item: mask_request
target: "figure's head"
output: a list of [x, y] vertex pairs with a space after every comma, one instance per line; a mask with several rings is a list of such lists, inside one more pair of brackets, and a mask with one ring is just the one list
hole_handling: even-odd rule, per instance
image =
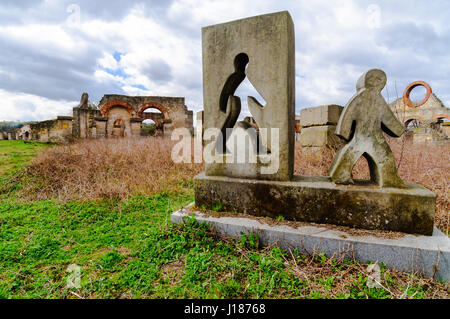
[[357, 86], [357, 90], [364, 88], [373, 89], [371, 88], [376, 89], [380, 92], [384, 87], [386, 83], [387, 79], [385, 72], [379, 69], [373, 69], [366, 72], [358, 79]]

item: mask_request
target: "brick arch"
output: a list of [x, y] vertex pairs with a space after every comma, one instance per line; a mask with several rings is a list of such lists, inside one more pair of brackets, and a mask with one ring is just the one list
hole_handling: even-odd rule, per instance
[[412, 121], [415, 120], [419, 121], [421, 123], [424, 121], [423, 118], [416, 116], [410, 116], [403, 122], [405, 127]]
[[441, 115], [437, 115], [433, 116], [433, 119], [436, 119], [445, 118], [450, 120], [450, 115], [444, 114], [439, 114]]
[[[418, 122], [418, 126], [420, 126], [422, 124], [423, 120], [422, 118], [415, 117], [411, 117], [409, 118], [405, 121], [404, 122], [404, 127], [409, 131], [410, 131], [409, 124], [410, 126], [411, 122], [416, 121]], [[411, 127], [414, 128], [415, 128], [415, 126]]]
[[154, 102], [149, 102], [144, 104], [139, 108], [139, 110], [137, 116], [141, 118], [143, 118], [143, 116], [142, 116], [145, 110], [149, 108], [155, 108], [161, 111], [165, 120], [166, 119], [168, 118], [168, 111], [165, 107], [158, 103]]
[[152, 115], [143, 115], [142, 114], [141, 119], [144, 120], [150, 119], [156, 122], [159, 121], [164, 121], [164, 116], [162, 113], [160, 118], [158, 115], [159, 115], [157, 112], [156, 115], [153, 115], [154, 114], [156, 113], [153, 113]]
[[134, 116], [135, 114], [135, 110], [130, 106], [124, 102], [119, 100], [115, 100], [104, 105], [101, 110], [102, 115], [105, 116], [109, 110], [110, 109], [115, 106], [120, 106], [124, 107], [130, 112], [131, 116]]
[[[402, 97], [403, 103], [409, 107], [411, 107], [415, 108], [421, 106], [427, 102], [430, 97], [432, 90], [428, 83], [427, 83], [423, 81], [415, 81], [410, 84], [406, 87]], [[425, 87], [426, 91], [426, 95], [424, 99], [422, 101], [415, 103], [410, 100], [410, 94], [412, 90], [418, 86], [422, 86]]]

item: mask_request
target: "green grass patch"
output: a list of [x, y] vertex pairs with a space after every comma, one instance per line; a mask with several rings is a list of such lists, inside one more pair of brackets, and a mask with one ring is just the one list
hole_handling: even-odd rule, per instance
[[16, 140], [0, 140], [0, 176], [5, 175], [9, 175], [11, 174], [30, 162], [37, 152], [50, 144], [45, 143], [31, 142], [27, 142]]
[[[367, 276], [358, 270], [353, 261], [347, 265], [318, 254], [315, 258], [303, 256], [297, 250], [290, 254], [276, 247], [261, 249], [257, 235], [251, 234], [244, 236], [239, 240], [224, 241], [216, 238], [209, 228], [191, 219], [184, 225], [174, 225], [170, 223], [170, 213], [193, 200], [192, 192], [164, 193], [149, 197], [139, 196], [123, 202], [112, 201], [59, 203], [54, 201], [0, 204], [0, 297], [7, 298], [235, 298], [392, 298], [389, 287], [397, 285], [383, 267], [382, 274], [386, 288], [368, 288], [366, 284]], [[423, 298], [426, 294], [426, 285], [411, 284], [407, 293], [408, 297]], [[80, 287], [68, 287], [68, 279], [73, 277], [73, 265], [79, 269]], [[327, 270], [323, 274], [302, 276], [297, 271], [313, 271], [319, 267]]]

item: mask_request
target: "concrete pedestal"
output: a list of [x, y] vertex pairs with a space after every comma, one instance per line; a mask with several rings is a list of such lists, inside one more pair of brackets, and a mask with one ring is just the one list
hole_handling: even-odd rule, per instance
[[297, 248], [300, 252], [308, 254], [325, 253], [327, 257], [350, 259], [354, 258], [362, 262], [383, 262], [388, 268], [406, 272], [420, 273], [427, 277], [446, 282], [450, 281], [450, 239], [434, 227], [433, 236], [418, 236], [398, 233], [392, 238], [382, 237], [378, 231], [366, 231], [364, 235], [356, 235], [352, 232], [318, 225], [311, 225], [298, 227], [269, 225], [252, 218], [238, 217], [211, 217], [198, 211], [193, 210], [191, 205], [172, 214], [170, 219], [174, 223], [182, 223], [184, 219], [194, 215], [197, 221], [208, 224], [215, 229], [216, 233], [222, 237], [232, 237], [236, 238], [249, 233], [256, 233], [262, 245], [279, 245], [281, 249], [290, 250]]
[[357, 185], [338, 185], [330, 181], [330, 177], [310, 176], [296, 176], [290, 181], [273, 181], [233, 178], [217, 176], [207, 176], [203, 173], [196, 176], [194, 180], [195, 194], [195, 200], [197, 207], [204, 207], [210, 209], [220, 203], [224, 211], [245, 213], [256, 216], [263, 216], [275, 218], [281, 215], [288, 220], [302, 221], [346, 226], [356, 228], [386, 230], [417, 234], [432, 235], [434, 222], [436, 195], [422, 186], [415, 184], [407, 184], [407, 188], [403, 189], [393, 188], [381, 188], [366, 181], [356, 181]]

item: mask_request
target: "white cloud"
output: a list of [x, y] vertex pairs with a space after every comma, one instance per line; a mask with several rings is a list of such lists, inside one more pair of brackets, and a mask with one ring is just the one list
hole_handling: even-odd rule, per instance
[[117, 70], [119, 68], [119, 64], [117, 60], [115, 59], [114, 58], [112, 54], [106, 53], [105, 53], [103, 57], [99, 59], [98, 58], [98, 63], [101, 68], [109, 69], [113, 70]]
[[[58, 100], [77, 100], [83, 91], [87, 91], [95, 102], [102, 94], [115, 93], [119, 94], [184, 96], [189, 107], [196, 111], [202, 108], [202, 92], [201, 27], [255, 15], [285, 10], [290, 12], [295, 24], [296, 42], [296, 94], [297, 108], [330, 103], [345, 104], [354, 93], [356, 80], [362, 72], [375, 67], [384, 69], [388, 75], [388, 86], [391, 101], [396, 88], [400, 95], [406, 85], [415, 80], [424, 80], [430, 83], [436, 93], [448, 105], [450, 101], [450, 94], [447, 89], [450, 85], [450, 32], [445, 11], [450, 9], [450, 5], [442, 0], [431, 3], [403, 1], [377, 1], [379, 22], [374, 23], [373, 1], [324, 1], [271, 1], [228, 1], [174, 0], [169, 4], [133, 4], [113, 3], [108, 13], [108, 1], [103, 5], [80, 1], [81, 18], [79, 23], [68, 23], [66, 8], [68, 3], [51, 1], [10, 11], [15, 15], [0, 23], [0, 41], [4, 41], [0, 55], [0, 86], [2, 96], [7, 97], [9, 103], [0, 105], [0, 118], [17, 119], [28, 114], [26, 99], [37, 108], [32, 113], [33, 118], [42, 120], [54, 117], [57, 110], [64, 112], [65, 103]], [[244, 101], [250, 90], [245, 82], [238, 91]], [[113, 57], [118, 51], [122, 54], [119, 62]], [[6, 11], [0, 3], [0, 16]]]
[[0, 100], [2, 101], [0, 117], [0, 121], [6, 120], [25, 121], [32, 121], [49, 119], [53, 119], [60, 115], [72, 116], [72, 108], [78, 105], [78, 101], [67, 101], [61, 100], [59, 101], [51, 100], [38, 96], [29, 94], [21, 93], [20, 94], [7, 92], [0, 89]]
[[63, 25], [30, 24], [22, 25], [0, 26], [0, 35], [11, 38], [19, 42], [27, 43], [28, 46], [41, 51], [54, 52], [61, 54], [73, 52], [82, 51], [87, 48], [88, 44], [80, 39], [79, 37], [72, 33], [70, 29]]

